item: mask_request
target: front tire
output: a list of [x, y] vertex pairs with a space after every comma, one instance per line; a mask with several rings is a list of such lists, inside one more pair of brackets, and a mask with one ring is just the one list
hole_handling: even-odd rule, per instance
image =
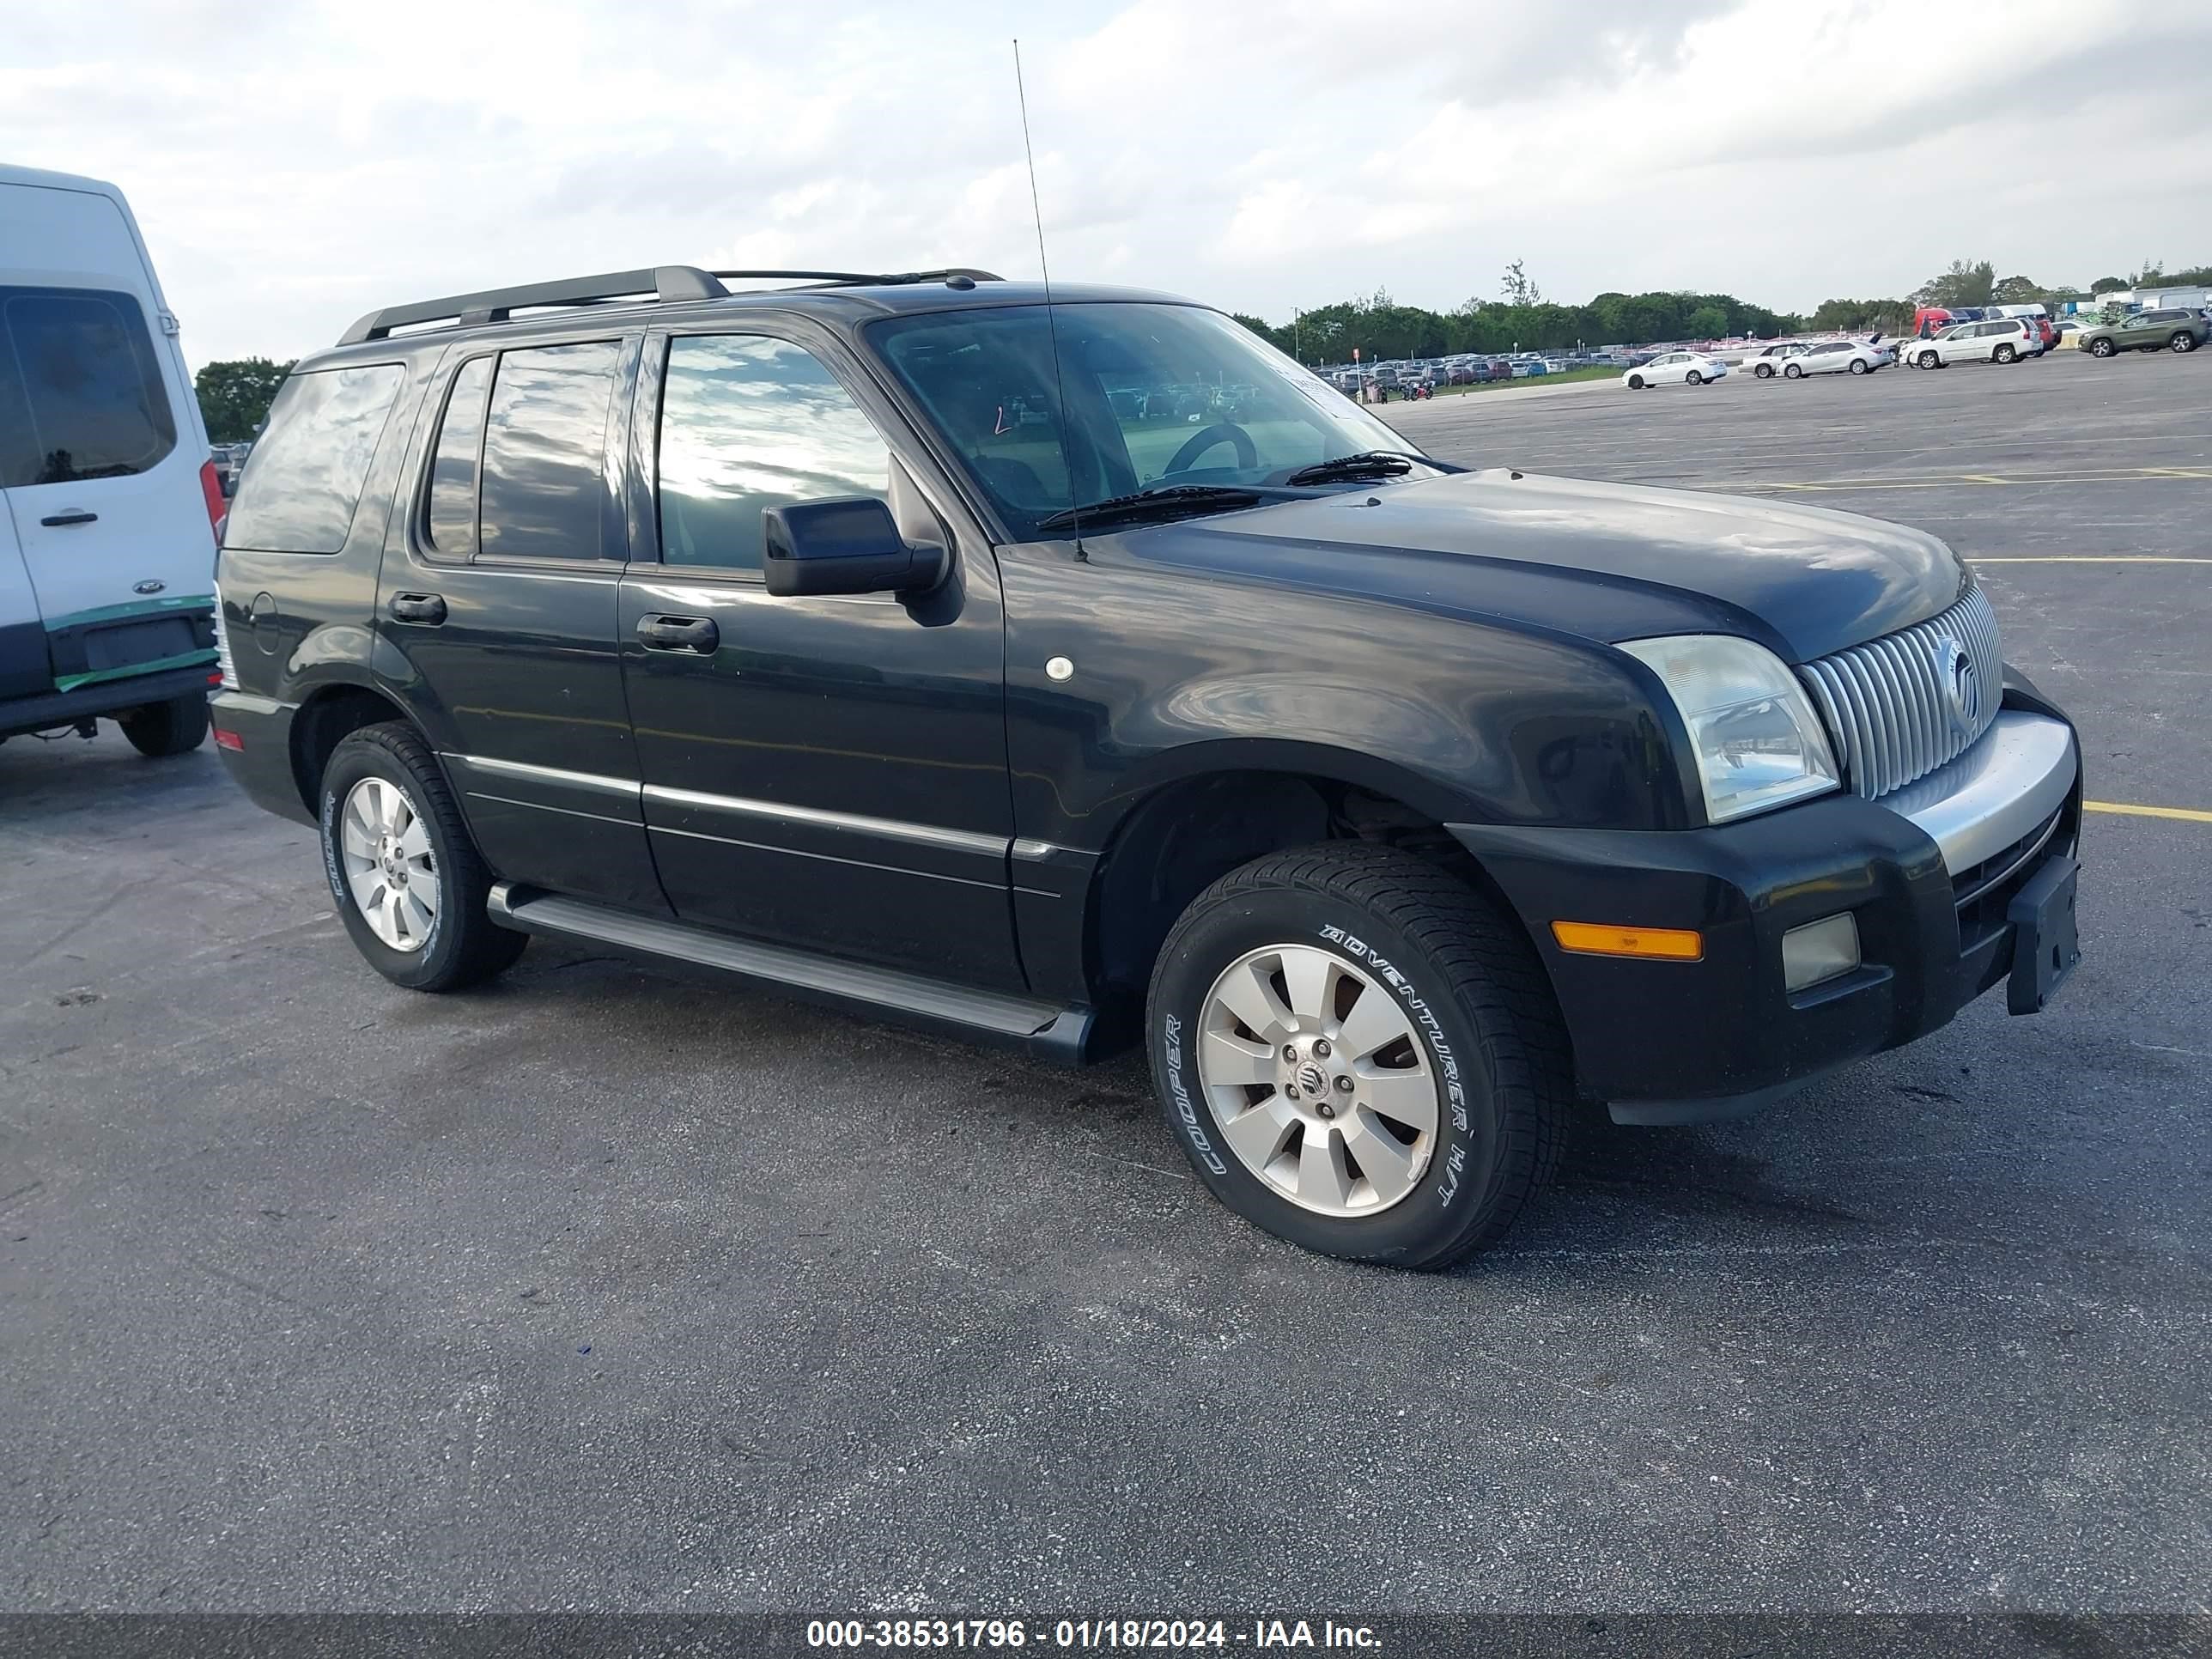
[[1504, 1234], [1555, 1171], [1571, 1106], [1571, 1068], [1563, 1026], [1541, 965], [1518, 929], [1455, 877], [1412, 855], [1363, 843], [1332, 843], [1264, 857], [1218, 880], [1189, 906], [1164, 945], [1152, 981], [1146, 1022], [1155, 1082], [1170, 1126], [1208, 1190], [1252, 1224], [1307, 1249], [1344, 1258], [1427, 1269], [1444, 1267]]
[[2106, 359], [2114, 356], [2117, 349], [2113, 341], [2108, 337], [2100, 337], [2091, 343], [2090, 350], [2093, 356], [2101, 359]]
[[1920, 353], [1917, 361], [1918, 367], [1923, 370], [1932, 370], [1941, 366], [1941, 358], [1936, 352], [1931, 350]]
[[163, 758], [190, 752], [201, 745], [210, 727], [210, 714], [205, 693], [194, 692], [132, 710], [119, 717], [118, 724], [127, 738], [141, 755], [149, 758]]
[[1803, 379], [1804, 372], [1801, 366], [1794, 362], [1784, 366], [1784, 377], [1789, 379]]
[[1627, 385], [1629, 389], [1638, 390], [1644, 389], [1646, 382], [1643, 375], [1632, 374], [1628, 377]]
[[393, 983], [428, 993], [457, 990], [496, 975], [520, 957], [528, 938], [493, 923], [485, 908], [492, 877], [477, 853], [433, 753], [414, 727], [392, 721], [360, 728], [340, 741], [323, 774], [319, 816], [326, 878], [350, 937], [368, 963]]

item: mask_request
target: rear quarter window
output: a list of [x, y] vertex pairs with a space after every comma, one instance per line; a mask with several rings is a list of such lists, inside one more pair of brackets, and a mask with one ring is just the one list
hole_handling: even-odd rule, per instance
[[177, 429], [143, 312], [133, 295], [109, 290], [0, 286], [0, 487], [19, 487], [130, 476], [149, 471], [174, 450]]
[[243, 550], [325, 554], [337, 553], [345, 544], [376, 446], [404, 377], [400, 364], [376, 364], [294, 374], [275, 400], [264, 435], [256, 444], [230, 514], [224, 538], [226, 546]]

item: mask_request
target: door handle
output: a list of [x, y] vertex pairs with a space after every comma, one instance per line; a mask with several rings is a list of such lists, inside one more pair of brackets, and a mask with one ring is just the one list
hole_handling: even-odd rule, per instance
[[61, 527], [82, 525], [95, 522], [98, 515], [94, 513], [80, 510], [70, 510], [43, 517], [40, 522], [46, 527]]
[[719, 629], [710, 618], [653, 614], [641, 616], [636, 626], [636, 635], [648, 649], [686, 652], [696, 654], [711, 654], [719, 647]]
[[388, 608], [392, 616], [399, 621], [434, 626], [443, 623], [447, 615], [447, 605], [441, 595], [409, 592], [394, 595], [389, 603]]

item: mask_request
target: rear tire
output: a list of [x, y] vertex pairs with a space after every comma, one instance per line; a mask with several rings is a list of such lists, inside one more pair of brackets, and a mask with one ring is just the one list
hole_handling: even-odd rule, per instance
[[2169, 342], [2171, 349], [2177, 353], [2187, 353], [2196, 349], [2197, 343], [2193, 335], [2186, 331], [2178, 331]]
[[1754, 374], [1759, 378], [1772, 378], [1775, 371], [1771, 363], [1761, 363], [1754, 368]]
[[2009, 344], [1999, 344], [1992, 351], [1991, 362], [2000, 364], [2009, 364], [2016, 360], [2017, 353], [2014, 348]]
[[1686, 384], [1694, 386], [1704, 383], [1704, 378], [1699, 371], [1691, 369], [1686, 375]]
[[1854, 358], [1850, 364], [1849, 372], [1855, 375], [1863, 375], [1870, 372], [1871, 366], [1865, 360]]
[[[320, 781], [319, 817], [326, 878], [350, 937], [369, 963], [396, 985], [430, 993], [456, 990], [489, 979], [512, 965], [527, 945], [527, 936], [493, 923], [485, 907], [493, 877], [475, 847], [430, 747], [410, 725], [392, 721], [357, 729], [337, 744]], [[366, 908], [372, 898], [357, 888], [380, 880], [374, 871], [349, 873], [356, 865], [375, 863], [348, 827], [351, 803], [396, 790], [405, 823], [422, 832], [412, 854], [411, 891], [429, 899], [428, 915], [407, 923], [409, 944], [394, 945], [380, 937]], [[357, 798], [359, 787], [373, 781], [383, 787]]]
[[132, 710], [118, 717], [118, 723], [127, 738], [141, 755], [151, 759], [182, 755], [198, 748], [204, 739], [210, 726], [209, 705], [204, 692], [194, 692]]
[[1155, 1081], [1169, 1125], [1206, 1188], [1247, 1220], [1309, 1250], [1425, 1270], [1444, 1267], [1502, 1235], [1554, 1173], [1571, 1113], [1572, 1075], [1567, 1039], [1543, 969], [1519, 929], [1455, 876], [1410, 854], [1363, 843], [1330, 843], [1267, 856], [1219, 879], [1192, 902], [1164, 945], [1151, 983], [1146, 1025]]

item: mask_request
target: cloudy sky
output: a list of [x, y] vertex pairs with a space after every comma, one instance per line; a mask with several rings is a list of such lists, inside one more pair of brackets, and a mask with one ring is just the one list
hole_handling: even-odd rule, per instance
[[1055, 275], [1162, 286], [1268, 317], [1376, 288], [1438, 308], [1496, 294], [1505, 263], [1519, 257], [1548, 297], [1578, 301], [1606, 289], [1717, 289], [1779, 308], [1902, 293], [1958, 256], [2054, 283], [2212, 258], [2212, 4], [2197, 0], [931, 0], [930, 4], [774, 0], [380, 0], [334, 4], [106, 1], [12, 9], [0, 41], [0, 161], [103, 176], [122, 185], [139, 215], [193, 360], [313, 349], [374, 306], [497, 284], [661, 262], [879, 269], [969, 263], [1025, 276], [1037, 270], [1008, 40], [1022, 37], [1047, 234]]

